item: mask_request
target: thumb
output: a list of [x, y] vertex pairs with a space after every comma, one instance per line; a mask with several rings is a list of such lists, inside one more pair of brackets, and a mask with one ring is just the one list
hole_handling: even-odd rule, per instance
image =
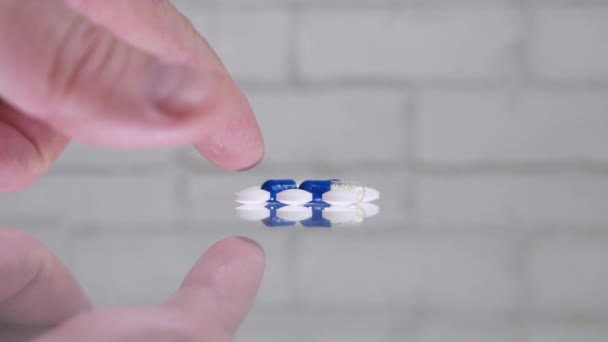
[[[94, 24], [68, 7], [60, 0], [2, 0], [0, 6], [0, 97], [24, 113], [46, 122], [60, 132], [82, 142], [100, 146], [127, 148], [154, 147], [179, 145], [202, 141], [222, 124], [222, 112], [216, 110], [219, 101], [230, 101], [225, 97], [237, 93], [227, 74], [217, 69], [192, 69], [186, 66], [169, 64], [120, 40], [108, 31]], [[239, 101], [243, 111], [251, 111], [246, 101]], [[259, 132], [255, 123], [249, 129], [253, 132]], [[261, 143], [261, 138], [253, 134], [256, 143]], [[254, 140], [253, 147], [259, 149]]]

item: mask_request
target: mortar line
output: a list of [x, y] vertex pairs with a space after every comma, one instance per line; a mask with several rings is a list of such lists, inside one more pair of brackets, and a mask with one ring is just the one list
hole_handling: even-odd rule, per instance
[[419, 175], [412, 171], [417, 162], [417, 155], [419, 140], [420, 96], [421, 96], [420, 90], [414, 89], [410, 91], [405, 110], [405, 124], [406, 144], [404, 160], [405, 164], [404, 170], [406, 172], [403, 191], [405, 191], [405, 209], [406, 215], [409, 213], [414, 217], [410, 220], [406, 219], [406, 222], [417, 222], [418, 218], [418, 195]]
[[298, 30], [301, 26], [301, 14], [297, 7], [290, 1], [288, 4], [286, 9], [289, 20], [287, 38], [287, 84], [291, 87], [295, 87], [299, 84], [300, 78], [298, 70], [298, 58], [297, 54], [298, 40]]

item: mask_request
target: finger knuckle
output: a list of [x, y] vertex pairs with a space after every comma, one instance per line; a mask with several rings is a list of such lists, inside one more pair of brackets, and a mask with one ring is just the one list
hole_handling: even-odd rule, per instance
[[115, 38], [107, 31], [80, 17], [76, 16], [68, 23], [51, 48], [48, 78], [50, 97], [57, 96], [63, 97], [73, 95], [81, 89], [88, 83], [93, 80], [97, 82], [110, 79], [119, 75], [116, 60], [120, 62], [121, 50]]

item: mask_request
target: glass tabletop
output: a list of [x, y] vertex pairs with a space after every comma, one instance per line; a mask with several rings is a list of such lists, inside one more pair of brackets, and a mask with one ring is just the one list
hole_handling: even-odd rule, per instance
[[[259, 242], [267, 254], [267, 269], [255, 307], [238, 336], [241, 341], [287, 340], [295, 333], [311, 341], [438, 341], [448, 336], [467, 341], [518, 341], [563, 326], [564, 321], [587, 334], [603, 334], [603, 326], [586, 323], [580, 327], [574, 317], [584, 314], [597, 320], [608, 302], [601, 285], [605, 283], [604, 261], [608, 259], [608, 251], [601, 227], [586, 225], [573, 237], [571, 226], [552, 224], [551, 218], [573, 214], [553, 211], [568, 211], [567, 200], [551, 198], [551, 191], [530, 187], [530, 177], [504, 175], [476, 184], [466, 177], [453, 179], [440, 174], [421, 177], [404, 164], [385, 167], [319, 169], [296, 166], [275, 171], [263, 165], [252, 171], [238, 174], [224, 173], [202, 165], [151, 172], [108, 168], [97, 175], [64, 162], [33, 187], [21, 193], [0, 196], [1, 225], [22, 228], [49, 246], [67, 265], [98, 307], [132, 304], [151, 305], [161, 303], [177, 288], [187, 271], [209, 246], [229, 236], [247, 236]], [[270, 212], [239, 213], [234, 193], [270, 178], [319, 179], [339, 178], [355, 180], [380, 190], [376, 213], [362, 218], [360, 211], [349, 212], [341, 224], [306, 225], [302, 212], [287, 213], [294, 223], [269, 225]], [[565, 176], [558, 175], [542, 182], [556, 182]], [[173, 156], [178, 159], [191, 152], [182, 151]], [[540, 195], [545, 201], [535, 201]]]

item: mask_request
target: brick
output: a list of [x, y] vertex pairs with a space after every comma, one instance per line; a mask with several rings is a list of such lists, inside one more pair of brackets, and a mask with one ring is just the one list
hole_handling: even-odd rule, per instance
[[320, 7], [331, 7], [329, 8], [342, 7], [348, 9], [356, 8], [360, 7], [369, 8], [385, 8], [395, 6], [400, 0], [291, 0], [292, 3], [296, 4], [301, 7], [313, 7], [311, 8]]
[[519, 276], [512, 267], [512, 259], [510, 253], [513, 247], [507, 240], [496, 238], [474, 237], [457, 237], [429, 238], [419, 241], [413, 248], [417, 250], [416, 258], [420, 272], [421, 281], [419, 288], [423, 301], [432, 309], [440, 311], [478, 311], [499, 312], [510, 311], [517, 307], [520, 282]]
[[276, 169], [270, 172], [258, 171], [238, 175], [226, 174], [209, 176], [189, 177], [185, 184], [185, 197], [188, 204], [184, 214], [190, 222], [204, 223], [223, 222], [227, 221], [244, 224], [244, 221], [236, 220], [234, 210], [239, 204], [234, 201], [234, 193], [251, 186], [259, 186], [268, 178], [288, 178], [300, 180], [307, 179], [331, 179], [336, 178], [356, 181], [362, 184], [378, 189], [381, 193], [381, 199], [374, 203], [380, 207], [380, 213], [366, 221], [361, 229], [365, 229], [369, 226], [384, 228], [398, 229], [412, 216], [407, 207], [408, 201], [409, 185], [406, 180], [407, 175], [399, 169], [387, 169], [371, 172], [342, 168], [333, 173], [304, 169], [281, 172]]
[[299, 71], [302, 77], [309, 80], [356, 79], [484, 79], [505, 76], [513, 68], [512, 50], [517, 41], [519, 33], [516, 13], [507, 9], [456, 9], [446, 10], [428, 9], [404, 10], [370, 10], [310, 11], [304, 12], [299, 22], [297, 51]]
[[219, 11], [213, 17], [213, 28], [206, 37], [217, 52], [231, 74], [239, 81], [248, 81], [277, 82], [285, 80], [288, 74], [289, 31], [290, 19], [286, 10], [256, 10], [252, 11]]
[[171, 167], [174, 162], [174, 157], [177, 152], [171, 149], [152, 150], [140, 151], [119, 151], [107, 149], [100, 149], [76, 143], [72, 143], [66, 149], [57, 162], [54, 168], [60, 170], [66, 168], [76, 168], [99, 169], [112, 168], [117, 169], [135, 167], [142, 167], [148, 170], [153, 167], [160, 168], [164, 168]]
[[[340, 239], [334, 236], [324, 234], [317, 237], [307, 237], [300, 240], [296, 262], [296, 282], [298, 298], [308, 305], [358, 305], [362, 306], [377, 305], [391, 305], [400, 306], [415, 302], [417, 286], [419, 279], [419, 267], [414, 259], [415, 254], [408, 243], [394, 239], [384, 239], [368, 237], [367, 239]], [[395, 266], [395, 260], [400, 261]]]
[[561, 323], [537, 325], [532, 328], [526, 341], [527, 342], [602, 342], [608, 340], [608, 330], [606, 322], [593, 324], [583, 324]]
[[491, 225], [508, 226], [512, 229], [521, 228], [520, 226], [557, 224], [561, 226], [571, 226], [601, 224], [608, 221], [608, 214], [602, 206], [608, 199], [608, 180], [600, 176], [580, 176], [561, 174], [545, 174], [534, 176], [493, 175], [485, 174], [473, 174], [460, 176], [424, 176], [419, 179], [417, 194], [417, 214], [419, 224], [442, 227], [451, 226], [465, 227]]
[[[291, 2], [303, 7], [318, 8], [316, 7], [329, 8], [345, 8], [352, 9], [387, 8], [391, 9], [396, 8], [421, 8], [419, 7], [444, 8], [481, 7], [481, 8], [492, 7], [499, 5], [511, 5], [513, 0], [460, 0], [456, 2], [448, 0], [426, 0], [422, 2], [418, 0], [291, 0]], [[245, 0], [229, 0], [229, 2], [234, 1], [247, 1]], [[290, 0], [282, 0], [287, 2]]]
[[605, 133], [605, 129], [608, 125], [608, 94], [601, 92], [563, 91], [531, 91], [514, 100], [507, 93], [499, 91], [429, 91], [423, 93], [419, 99], [417, 156], [422, 161], [432, 163], [459, 163], [496, 162], [500, 163], [517, 162], [531, 163], [593, 161], [608, 162], [608, 137]]
[[190, 11], [194, 11], [203, 9], [208, 10], [213, 10], [218, 8], [227, 9], [233, 9], [238, 8], [239, 10], [244, 9], [251, 9], [284, 7], [290, 4], [291, 0], [257, 0], [254, 2], [246, 0], [172, 0], [179, 8], [187, 14]]
[[591, 7], [601, 7], [605, 4], [603, 0], [531, 0], [531, 4], [538, 8], [574, 8], [578, 7], [582, 8]]
[[432, 318], [422, 323], [417, 337], [411, 340], [418, 342], [443, 342], [447, 341], [460, 342], [484, 342], [488, 341], [497, 342], [510, 342], [521, 341], [517, 338], [516, 331], [516, 327], [502, 319], [473, 318], [463, 320], [462, 317], [441, 317], [439, 318]]
[[301, 239], [296, 262], [298, 294], [303, 303], [314, 305], [402, 306], [420, 302], [435, 310], [502, 312], [512, 308], [516, 294], [516, 279], [509, 268], [509, 261], [503, 243], [489, 239], [443, 239], [369, 236], [364, 238], [322, 235], [312, 236]]
[[400, 92], [375, 89], [356, 89], [350, 90], [250, 92], [252, 105], [255, 110], [267, 144], [266, 162], [288, 162], [297, 161], [311, 163], [326, 163], [337, 164], [344, 162], [368, 161], [373, 162], [397, 161], [404, 158], [406, 145], [406, 131], [405, 110], [407, 102], [406, 96]]
[[575, 8], [540, 9], [534, 12], [535, 25], [532, 34], [531, 54], [533, 71], [539, 77], [551, 80], [589, 80], [606, 79], [608, 75], [608, 47], [605, 43], [605, 33], [608, 29], [608, 8], [603, 7]]
[[544, 239], [534, 244], [530, 264], [530, 271], [532, 282], [534, 306], [537, 310], [580, 313], [591, 312], [606, 312], [608, 308], [608, 295], [605, 290], [608, 286], [608, 240], [604, 237], [593, 237], [587, 238], [568, 236], [557, 237]]
[[404, 340], [407, 335], [399, 332], [397, 328], [397, 321], [393, 315], [380, 312], [355, 314], [351, 312], [327, 313], [296, 313], [292, 311], [268, 314], [254, 311], [237, 334], [236, 342], [286, 341], [301, 342], [307, 341], [324, 342], [391, 342]]
[[179, 219], [178, 210], [175, 197], [175, 180], [171, 175], [156, 177], [116, 176], [100, 177], [90, 176], [58, 177], [46, 177], [32, 187], [20, 193], [11, 195], [0, 195], [0, 216], [33, 218], [37, 217], [65, 222], [84, 223], [151, 223], [174, 222]]
[[[101, 231], [97, 233], [83, 236], [77, 240], [75, 256], [76, 262], [76, 274], [84, 289], [91, 294], [94, 304], [102, 306], [113, 305], [136, 304], [148, 305], [161, 303], [176, 291], [185, 276], [206, 249], [216, 242], [227, 237], [225, 232], [221, 234], [216, 233], [210, 234], [193, 231], [179, 232], [167, 232], [149, 231], [144, 234], [105, 233]], [[281, 304], [288, 300], [289, 290], [287, 281], [288, 262], [285, 236], [272, 235], [259, 231], [244, 235], [255, 239], [264, 247], [267, 258], [266, 270], [257, 303], [261, 305], [268, 304]]]

